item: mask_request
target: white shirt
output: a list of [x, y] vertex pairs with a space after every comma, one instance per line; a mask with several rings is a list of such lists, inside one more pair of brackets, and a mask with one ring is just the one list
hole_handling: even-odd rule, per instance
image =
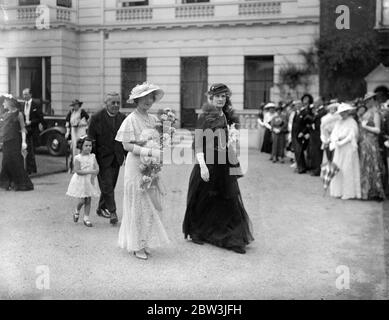
[[25, 114], [26, 119], [26, 123], [29, 123], [30, 121], [29, 117], [30, 115], [30, 110], [31, 106], [32, 98], [30, 100], [25, 102], [24, 114]]

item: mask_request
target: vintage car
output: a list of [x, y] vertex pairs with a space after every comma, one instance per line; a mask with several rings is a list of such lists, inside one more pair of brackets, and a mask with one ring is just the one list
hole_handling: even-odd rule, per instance
[[65, 122], [65, 116], [44, 115], [45, 125], [45, 129], [40, 133], [38, 141], [39, 145], [36, 147], [42, 146], [46, 146], [49, 153], [54, 156], [58, 156], [65, 155], [68, 147], [68, 143], [65, 137], [66, 129], [65, 125], [66, 121]]

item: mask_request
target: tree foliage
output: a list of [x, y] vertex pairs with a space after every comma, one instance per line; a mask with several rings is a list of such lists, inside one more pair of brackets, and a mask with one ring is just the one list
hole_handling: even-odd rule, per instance
[[319, 59], [320, 76], [322, 80], [322, 95], [338, 97], [342, 99], [353, 99], [364, 94], [365, 90], [364, 77], [378, 65], [379, 61], [379, 51], [376, 38], [374, 33], [366, 33], [359, 35], [353, 34], [349, 36], [342, 34], [323, 36], [315, 42]]

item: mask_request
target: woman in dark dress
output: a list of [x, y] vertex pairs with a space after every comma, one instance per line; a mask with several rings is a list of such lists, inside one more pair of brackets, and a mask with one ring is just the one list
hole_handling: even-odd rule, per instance
[[27, 148], [26, 139], [26, 132], [23, 115], [18, 108], [18, 103], [15, 98], [7, 96], [4, 101], [4, 107], [8, 110], [2, 114], [0, 121], [2, 122], [1, 127], [2, 127], [0, 140], [3, 144], [2, 148], [3, 152], [3, 157], [0, 175], [0, 187], [8, 190], [13, 189], [16, 191], [27, 191], [33, 189], [33, 185], [24, 168], [24, 160], [22, 154], [26, 155]]
[[[276, 106], [273, 102], [270, 102], [265, 105], [264, 110], [265, 111], [264, 116], [264, 125], [266, 129], [265, 130], [263, 142], [261, 150], [261, 152], [271, 154], [272, 152], [272, 129], [270, 124], [272, 120], [276, 115], [276, 114], [275, 110]], [[270, 160], [273, 160], [273, 157], [271, 157]]]
[[203, 112], [198, 118], [195, 134], [194, 147], [198, 163], [194, 166], [190, 177], [186, 211], [183, 226], [184, 238], [190, 237], [194, 243], [201, 244], [205, 242], [234, 251], [241, 254], [245, 253], [245, 246], [254, 240], [251, 231], [251, 222], [244, 207], [237, 180], [238, 176], [231, 174], [233, 165], [229, 164], [228, 155], [231, 151], [228, 142], [228, 123], [234, 122], [230, 117], [231, 113], [223, 111], [232, 109], [224, 107], [229, 104], [230, 89], [223, 84], [212, 85], [209, 91], [210, 103], [203, 107]]

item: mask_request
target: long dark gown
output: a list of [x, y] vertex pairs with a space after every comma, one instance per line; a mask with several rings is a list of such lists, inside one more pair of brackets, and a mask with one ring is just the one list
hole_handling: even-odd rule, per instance
[[11, 188], [17, 191], [27, 191], [33, 189], [33, 185], [24, 168], [24, 161], [21, 152], [21, 146], [22, 142], [20, 122], [18, 116], [20, 112], [13, 112], [11, 113], [4, 113], [1, 117], [0, 121], [2, 122], [1, 136], [0, 139], [3, 143], [3, 157], [0, 175], [0, 187], [8, 190]]
[[[190, 177], [187, 201], [187, 206], [183, 226], [183, 231], [186, 239], [189, 236], [217, 246], [229, 249], [236, 247], [243, 247], [250, 243], [254, 239], [251, 232], [251, 223], [243, 204], [242, 198], [237, 180], [237, 176], [230, 174], [231, 165], [228, 162], [228, 151], [225, 141], [221, 138], [227, 134], [227, 123], [224, 116], [219, 116], [215, 119], [211, 121], [206, 121], [206, 116], [201, 114], [197, 123], [197, 129], [211, 129], [214, 133], [217, 129], [219, 134], [212, 139], [213, 146], [202, 137], [203, 147], [195, 147], [195, 152], [204, 152], [210, 176], [209, 182], [203, 181], [201, 177], [200, 168], [199, 164], [195, 164]], [[195, 142], [199, 139], [197, 130]], [[210, 160], [212, 153], [214, 157], [214, 162]]]

